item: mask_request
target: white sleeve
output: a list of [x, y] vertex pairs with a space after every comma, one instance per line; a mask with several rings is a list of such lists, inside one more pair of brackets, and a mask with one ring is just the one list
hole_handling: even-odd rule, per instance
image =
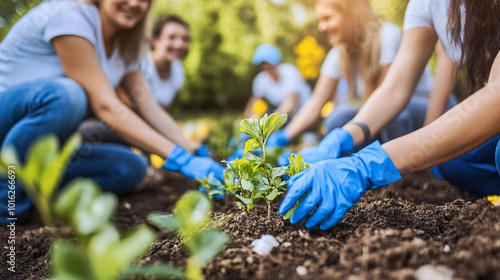
[[381, 66], [391, 64], [394, 60], [396, 56], [400, 43], [402, 35], [401, 31], [400, 31], [399, 27], [393, 24], [385, 24], [381, 27], [380, 32], [381, 47], [380, 64]]
[[283, 78], [285, 82], [284, 85], [283, 89], [283, 93], [287, 96], [291, 94], [300, 94], [300, 87], [301, 83], [303, 80], [299, 70], [298, 69], [295, 65], [286, 63], [280, 66], [283, 70]]
[[43, 37], [44, 41], [49, 42], [55, 37], [65, 35], [73, 35], [85, 38], [91, 42], [95, 47], [97, 44], [97, 31], [91, 21], [93, 21], [86, 16], [89, 16], [90, 9], [95, 8], [88, 5], [83, 5], [81, 6], [75, 2], [71, 1], [67, 2], [63, 2], [50, 17], [43, 31]]
[[431, 1], [443, 1], [441, 0], [410, 0], [405, 13], [404, 30], [405, 31], [412, 28], [428, 26], [432, 27], [433, 25], [431, 11]]
[[340, 53], [338, 48], [332, 48], [327, 55], [322, 65], [320, 73], [331, 77], [336, 79], [340, 79], [342, 76], [342, 71], [340, 57]]
[[260, 73], [254, 78], [252, 86], [252, 94], [259, 97], [263, 97], [264, 95], [263, 89], [264, 87], [263, 82], [263, 78], [262, 73]]

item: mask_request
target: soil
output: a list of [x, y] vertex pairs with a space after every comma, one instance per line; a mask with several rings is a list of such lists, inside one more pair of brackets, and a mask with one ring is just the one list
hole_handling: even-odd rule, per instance
[[[453, 274], [452, 279], [500, 279], [500, 207], [495, 207], [484, 198], [479, 199], [448, 184], [431, 178], [428, 171], [408, 176], [394, 184], [368, 192], [337, 226], [328, 231], [308, 230], [302, 225], [292, 225], [280, 217], [276, 212], [279, 202], [275, 202], [274, 209], [271, 219], [266, 219], [267, 211], [264, 206], [258, 208], [250, 215], [229, 203], [219, 201], [215, 204], [213, 218], [222, 224], [221, 229], [231, 235], [232, 241], [204, 270], [205, 279], [406, 279], [433, 279], [430, 274], [422, 274], [427, 270]], [[171, 211], [177, 199], [187, 190], [196, 188], [195, 182], [175, 173], [160, 171], [161, 181], [146, 186], [139, 192], [121, 197], [119, 206], [113, 220], [122, 232], [146, 222], [147, 214], [154, 211]], [[49, 260], [51, 236], [50, 230], [43, 225], [33, 210], [29, 219], [16, 226], [16, 252], [17, 270], [14, 274], [2, 268], [0, 279], [39, 279], [49, 276]], [[179, 240], [173, 234], [158, 231], [158, 239], [147, 254], [138, 262], [143, 263], [158, 262], [184, 266], [186, 257]], [[250, 243], [265, 234], [271, 234], [281, 243], [266, 256], [259, 256], [251, 250]], [[0, 258], [3, 267], [7, 264], [7, 237], [9, 232], [2, 226], [0, 239], [5, 241]]]

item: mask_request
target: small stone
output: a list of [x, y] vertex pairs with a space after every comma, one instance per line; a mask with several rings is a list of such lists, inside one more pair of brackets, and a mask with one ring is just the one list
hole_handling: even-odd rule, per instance
[[413, 232], [417, 235], [421, 235], [425, 233], [425, 231], [417, 229], [413, 229]]
[[128, 210], [130, 210], [132, 208], [131, 204], [125, 201], [123, 204], [124, 207]]
[[299, 276], [303, 276], [307, 275], [307, 268], [303, 266], [298, 266], [296, 269], [296, 271]]
[[418, 238], [414, 238], [411, 242], [412, 247], [413, 246], [418, 246], [416, 247], [424, 245], [425, 243], [422, 239]]
[[283, 248], [284, 247], [288, 247], [292, 246], [292, 243], [290, 242], [286, 242], [282, 243]]
[[421, 267], [415, 272], [415, 278], [418, 280], [451, 280], [453, 276], [453, 271], [449, 269], [450, 268], [443, 266], [425, 265]]
[[443, 250], [445, 253], [449, 253], [451, 250], [449, 246], [450, 245], [445, 245]]
[[254, 262], [254, 258], [250, 256], [246, 258], [246, 261], [250, 264], [252, 264]]
[[298, 230], [300, 238], [301, 236], [302, 238], [305, 234], [300, 230]]

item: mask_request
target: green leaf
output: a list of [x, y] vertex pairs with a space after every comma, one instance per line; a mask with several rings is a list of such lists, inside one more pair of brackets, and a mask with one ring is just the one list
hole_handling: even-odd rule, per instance
[[271, 133], [278, 130], [286, 123], [287, 119], [287, 115], [285, 114], [276, 112], [276, 113], [271, 114], [268, 118], [265, 119], [265, 123], [263, 125], [263, 133], [264, 139], [268, 140], [267, 139]]
[[252, 162], [256, 165], [260, 165], [263, 164], [263, 159], [251, 153], [246, 153], [244, 157], [244, 159], [246, 159], [251, 162]]
[[134, 279], [138, 278], [157, 279], [169, 279], [182, 278], [185, 272], [181, 268], [169, 265], [161, 264], [153, 264], [155, 265], [133, 266], [126, 269], [120, 278], [121, 279]]
[[235, 196], [239, 199], [246, 205], [248, 205], [252, 203], [250, 199], [243, 197], [240, 195], [236, 194]]
[[260, 139], [261, 132], [260, 129], [258, 120], [254, 118], [250, 119], [244, 119], [240, 121], [240, 131], [249, 135], [253, 138], [256, 139]]
[[254, 186], [250, 181], [246, 180], [242, 180], [241, 183], [242, 188], [245, 190], [252, 192], [254, 190]]
[[43, 197], [51, 197], [54, 191], [58, 185], [61, 180], [68, 163], [76, 151], [81, 145], [81, 134], [76, 133], [67, 141], [62, 150], [50, 163], [41, 175], [40, 184], [40, 191]]
[[283, 193], [283, 192], [278, 191], [277, 189], [273, 189], [271, 193], [266, 196], [265, 199], [268, 201], [272, 201], [279, 195]]
[[82, 280], [97, 279], [93, 273], [93, 270], [86, 256], [74, 245], [65, 241], [56, 241], [53, 246], [51, 259], [53, 274], [56, 279], [77, 280]]
[[179, 199], [177, 203], [174, 211], [176, 218], [180, 221], [183, 226], [180, 227], [194, 228], [201, 227], [209, 220], [209, 216], [211, 211], [211, 205], [209, 199], [205, 196], [199, 192], [195, 191], [190, 191], [185, 194]]
[[150, 222], [161, 229], [167, 230], [170, 231], [177, 231], [179, 230], [181, 226], [181, 222], [172, 214], [156, 213], [152, 213], [148, 215], [148, 221]]
[[248, 151], [252, 151], [259, 148], [260, 147], [260, 142], [256, 139], [250, 139], [246, 141], [244, 149], [244, 153], [245, 155]]
[[229, 235], [218, 231], [212, 230], [210, 231], [206, 231], [200, 234], [195, 236], [186, 244], [186, 248], [199, 266], [203, 266], [207, 264], [212, 258], [216, 256], [221, 249], [230, 241]]
[[282, 177], [284, 174], [285, 176], [286, 171], [288, 167], [284, 166], [283, 167], [279, 167], [273, 168], [271, 170], [271, 180]]
[[[59, 147], [59, 142], [57, 137], [52, 134], [48, 134], [37, 139], [30, 147], [28, 151], [27, 156], [26, 164], [24, 168], [24, 179], [28, 184], [32, 185], [36, 188], [38, 188], [38, 184], [44, 172], [49, 165], [54, 159], [57, 155]], [[34, 190], [36, 194], [41, 190]]]
[[119, 242], [113, 246], [110, 251], [111, 255], [109, 256], [116, 262], [117, 271], [121, 273], [125, 269], [136, 260], [149, 249], [150, 244], [156, 239], [156, 235], [149, 227], [145, 226], [139, 226], [131, 233], [127, 235]]

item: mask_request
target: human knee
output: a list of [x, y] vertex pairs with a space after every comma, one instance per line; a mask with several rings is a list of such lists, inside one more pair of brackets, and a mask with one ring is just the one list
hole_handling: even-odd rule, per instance
[[55, 108], [55, 112], [59, 112], [61, 118], [65, 118], [65, 120], [78, 120], [79, 124], [86, 114], [88, 101], [84, 90], [77, 82], [69, 78], [62, 77], [62, 78], [53, 79], [46, 81], [43, 85], [46, 97], [42, 101]]
[[114, 166], [115, 170], [116, 178], [116, 182], [120, 187], [113, 190], [112, 191], [117, 194], [122, 194], [126, 193], [130, 191], [142, 181], [146, 175], [148, 165], [145, 158], [130, 151], [128, 153], [123, 155], [118, 163]]

